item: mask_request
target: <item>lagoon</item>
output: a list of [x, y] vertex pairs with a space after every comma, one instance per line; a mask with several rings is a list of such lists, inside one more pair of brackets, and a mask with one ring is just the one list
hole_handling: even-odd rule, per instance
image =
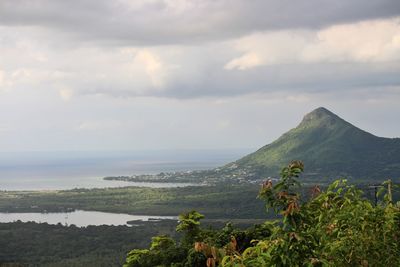
[[91, 225], [116, 225], [114, 226], [123, 225], [128, 225], [127, 221], [138, 220], [143, 221], [167, 219], [173, 220], [177, 220], [177, 217], [171, 216], [157, 216], [135, 215], [111, 213], [104, 212], [90, 211], [77, 210], [73, 212], [63, 213], [0, 213], [0, 223], [6, 223], [18, 221], [27, 222], [31, 221], [39, 223], [57, 224], [60, 223], [64, 225], [71, 225], [73, 224], [79, 227], [85, 227]]

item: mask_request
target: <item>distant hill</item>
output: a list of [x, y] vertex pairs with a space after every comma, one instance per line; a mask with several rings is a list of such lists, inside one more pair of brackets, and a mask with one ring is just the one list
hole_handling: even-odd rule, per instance
[[306, 115], [298, 126], [284, 134], [277, 140], [238, 160], [223, 167], [223, 171], [230, 170], [241, 173], [251, 173], [257, 177], [278, 176], [280, 169], [292, 160], [302, 160], [305, 165], [305, 178], [312, 180], [330, 180], [345, 177], [351, 180], [385, 180], [389, 178], [396, 180], [400, 177], [400, 138], [384, 138], [375, 136], [354, 126], [325, 108], [320, 107]]

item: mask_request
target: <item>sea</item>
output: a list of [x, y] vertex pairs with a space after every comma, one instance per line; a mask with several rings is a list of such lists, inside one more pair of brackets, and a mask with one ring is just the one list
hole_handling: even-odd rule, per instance
[[[203, 170], [218, 167], [235, 160], [250, 152], [252, 149], [228, 149], [226, 150], [164, 150], [142, 151], [58, 151], [0, 152], [0, 191], [64, 190], [78, 188], [99, 188], [133, 186], [140, 186], [158, 188], [187, 186], [192, 184], [180, 183], [142, 183], [102, 180], [107, 176], [128, 176], [136, 174], [153, 174], [164, 172]], [[73, 224], [83, 227], [89, 225], [126, 225], [128, 220], [171, 219], [171, 217], [121, 214], [89, 211], [76, 211], [72, 213], [0, 213], [0, 222], [11, 222], [20, 220], [25, 222], [30, 221], [53, 224], [59, 223], [68, 225]]]
[[213, 168], [220, 166], [237, 159], [248, 153], [250, 149], [232, 149], [228, 150], [165, 150], [143, 151], [71, 151], [45, 152], [39, 151], [31, 152], [0, 152], [0, 190], [61, 190], [77, 188], [99, 188], [128, 186], [133, 185], [155, 187], [172, 187], [179, 186], [178, 184], [158, 183], [136, 183], [120, 181], [112, 181], [102, 180], [107, 176], [129, 176], [135, 174], [154, 174], [162, 172], [201, 170]]

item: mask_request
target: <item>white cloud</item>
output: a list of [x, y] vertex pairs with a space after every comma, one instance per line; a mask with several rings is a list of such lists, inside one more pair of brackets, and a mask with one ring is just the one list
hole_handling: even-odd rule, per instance
[[3, 71], [1, 69], [0, 71], [0, 90], [5, 84], [5, 76]]
[[64, 87], [60, 89], [59, 90], [59, 94], [61, 98], [65, 101], [69, 101], [73, 96], [74, 94], [73, 90], [69, 88]]
[[319, 61], [323, 60], [332, 61], [380, 62], [385, 61], [400, 60], [400, 42], [397, 41], [400, 39], [400, 18], [396, 19], [360, 22], [361, 23], [334, 26], [321, 31], [316, 34], [316, 42], [306, 47], [302, 55], [304, 61]]
[[[400, 39], [398, 19], [390, 19], [349, 24], [338, 25], [318, 30], [285, 30], [253, 33], [239, 39], [187, 45], [183, 44], [151, 46], [117, 45], [113, 43], [108, 45], [100, 42], [70, 45], [67, 39], [59, 40], [36, 27], [29, 28], [0, 26], [0, 36], [2, 36], [0, 66], [4, 71], [2, 87], [12, 90], [18, 88], [31, 90], [37, 88], [51, 88], [65, 100], [69, 100], [72, 94], [68, 90], [60, 91], [60, 85], [73, 89], [73, 95], [77, 98], [83, 95], [99, 95], [119, 97], [130, 97], [147, 96], [181, 98], [196, 98], [202, 96], [216, 96], [239, 95], [278, 90], [335, 90], [339, 87], [350, 91], [351, 87], [369, 86], [370, 84], [391, 85], [399, 83], [400, 79], [395, 77], [394, 70], [400, 66]], [[198, 0], [186, 5], [184, 1], [171, 7], [164, 3], [159, 8], [168, 12], [168, 8], [180, 10], [191, 9], [193, 5], [202, 5]], [[145, 5], [159, 5], [158, 1], [138, 4], [140, 10]], [[46, 61], [39, 61], [36, 55], [40, 55]], [[397, 60], [391, 65], [385, 63]], [[331, 73], [337, 76], [333, 79]]]
[[[273, 140], [300, 120], [302, 114], [322, 105], [349, 117], [357, 113], [368, 118], [377, 113], [378, 127], [371, 126], [372, 132], [393, 136], [400, 132], [400, 125], [393, 123], [400, 112], [400, 50], [399, 19], [373, 20], [369, 19], [399, 16], [399, 0], [347, 0], [327, 1], [311, 0], [292, 1], [290, 5], [284, 1], [188, 0], [163, 0], [73, 1], [39, 0], [33, 5], [31, 0], [0, 0], [0, 92], [0, 114], [7, 114], [0, 117], [0, 148], [10, 150], [127, 149], [259, 146]], [[316, 7], [310, 15], [309, 6]], [[59, 102], [73, 100], [64, 105]]]
[[164, 84], [164, 78], [165, 72], [164, 74], [163, 64], [158, 56], [148, 50], [141, 50], [139, 51], [138, 51], [134, 59], [134, 63], [141, 65], [144, 69], [151, 81], [151, 84], [156, 88], [161, 88]]
[[55, 71], [48, 69], [24, 68], [19, 68], [12, 71], [9, 76], [7, 82], [8, 86], [27, 85], [42, 85], [48, 83], [56, 82], [60, 80], [64, 79], [69, 75], [61, 71]]
[[351, 24], [336, 25], [328, 28], [317, 31], [310, 31], [290, 30], [275, 32], [266, 32], [253, 34], [234, 41], [233, 45], [237, 51], [244, 54], [229, 61], [225, 66], [226, 69], [235, 69], [244, 70], [264, 65], [269, 65], [299, 63], [344, 62], [378, 62], [395, 61], [400, 60], [400, 17], [395, 19], [368, 21]]
[[225, 65], [225, 69], [232, 70], [232, 69], [236, 69], [243, 70], [255, 67], [263, 64], [262, 60], [257, 54], [253, 52], [249, 52], [238, 58], [236, 58], [232, 60]]

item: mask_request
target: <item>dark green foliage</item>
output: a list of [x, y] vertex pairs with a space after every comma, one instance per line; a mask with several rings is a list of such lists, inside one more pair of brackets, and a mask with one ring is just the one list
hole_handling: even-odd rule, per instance
[[283, 217], [281, 222], [273, 224], [272, 232], [269, 238], [256, 241], [254, 247], [250, 247], [242, 253], [238, 252], [235, 257], [229, 256], [225, 257], [221, 265], [225, 267], [244, 266], [380, 266], [399, 266], [400, 239], [400, 203], [393, 205], [391, 196], [393, 188], [390, 181], [388, 184], [386, 198], [376, 206], [363, 197], [363, 192], [355, 187], [347, 185], [345, 181], [339, 180], [331, 184], [324, 193], [319, 188], [315, 188], [314, 198], [304, 202], [300, 202], [301, 195], [291, 192], [291, 188], [295, 183], [288, 187], [282, 185], [291, 180], [296, 180], [301, 169], [296, 162], [284, 169], [281, 181], [276, 186], [266, 182], [259, 195], [266, 200], [267, 207], [274, 207]]
[[171, 238], [164, 236], [158, 236], [154, 237], [149, 250], [133, 250], [128, 254], [124, 267], [139, 267], [168, 266], [203, 267], [207, 265], [207, 261], [212, 260], [212, 255], [221, 259], [226, 253], [217, 248], [222, 247], [235, 241], [234, 250], [242, 251], [251, 246], [251, 240], [265, 238], [271, 234], [270, 224], [256, 225], [246, 230], [244, 230], [234, 227], [231, 223], [227, 223], [221, 230], [215, 230], [211, 228], [204, 229], [200, 227], [200, 220], [205, 217], [196, 211], [180, 214], [180, 221], [176, 229], [179, 232], [185, 233], [177, 245]]
[[[270, 180], [266, 181], [262, 186], [259, 197], [265, 200], [267, 208], [272, 208], [281, 216], [279, 221], [267, 221], [263, 224], [255, 226], [247, 230], [235, 229], [230, 223], [220, 230], [205, 229], [199, 228], [199, 220], [203, 217], [194, 211], [182, 215], [178, 229], [187, 231], [179, 244], [173, 246], [187, 253], [179, 259], [169, 256], [169, 248], [157, 251], [159, 258], [164, 258], [163, 262], [152, 266], [190, 266], [255, 267], [274, 266], [278, 267], [307, 266], [359, 266], [363, 267], [374, 266], [400, 266], [400, 203], [394, 203], [393, 191], [399, 188], [390, 181], [383, 184], [378, 203], [374, 205], [371, 201], [364, 197], [364, 193], [356, 187], [347, 185], [346, 180], [337, 180], [323, 192], [319, 187], [315, 187], [309, 199], [303, 200], [301, 195], [299, 179], [304, 167], [303, 162], [295, 161], [290, 164], [281, 171], [281, 180], [275, 184]], [[141, 260], [152, 260], [153, 254], [140, 254]], [[145, 267], [152, 265], [139, 265]]]
[[166, 234], [173, 234], [176, 226], [176, 222], [170, 221], [161, 222], [147, 223], [136, 227], [118, 226], [91, 226], [84, 228], [69, 226], [41, 224], [31, 222], [27, 223], [18, 222], [12, 223], [0, 223], [0, 265], [7, 263], [23, 263], [30, 266], [49, 266], [53, 267], [62, 266], [66, 267], [73, 266], [97, 267], [106, 266], [121, 266], [125, 259], [127, 252], [134, 248], [143, 248], [149, 246], [149, 236], [153, 236], [163, 232]]
[[204, 218], [204, 215], [201, 214], [196, 211], [193, 211], [185, 213], [179, 215], [179, 223], [176, 229], [177, 232], [182, 232], [184, 233], [184, 237], [182, 241], [183, 244], [189, 246], [193, 244], [195, 242], [200, 238], [200, 220]]
[[202, 267], [206, 266], [207, 258], [203, 253], [195, 251], [194, 249], [190, 249], [186, 260], [185, 267]]
[[256, 199], [256, 195], [258, 191], [258, 185], [220, 185], [218, 186], [199, 186], [176, 188], [145, 188], [133, 187], [117, 188], [95, 189], [79, 189], [62, 191], [44, 192], [22, 192], [18, 191], [14, 192], [9, 191], [5, 192], [0, 192], [0, 211], [5, 212], [57, 212], [77, 209], [132, 214], [163, 215], [176, 216], [185, 211], [195, 209], [210, 218], [265, 218], [265, 214], [262, 202]]
[[187, 252], [176, 246], [175, 242], [172, 238], [165, 236], [157, 236], [152, 238], [150, 249], [136, 249], [129, 252], [128, 256], [124, 265], [124, 267], [139, 267], [162, 266], [170, 266], [171, 261], [177, 264], [183, 261], [186, 257]]

